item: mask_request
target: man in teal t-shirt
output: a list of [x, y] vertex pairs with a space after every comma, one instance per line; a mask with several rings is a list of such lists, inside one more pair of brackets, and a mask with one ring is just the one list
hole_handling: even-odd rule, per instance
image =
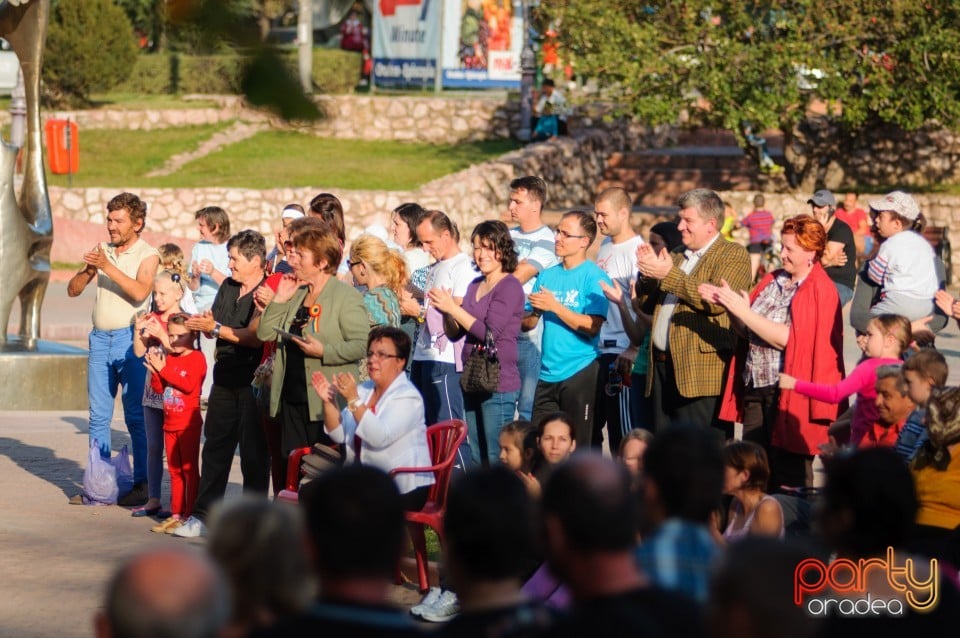
[[597, 226], [592, 212], [572, 211], [563, 216], [557, 230], [555, 242], [556, 254], [561, 263], [542, 271], [529, 298], [523, 328], [529, 329], [536, 325], [537, 319], [542, 315], [544, 322], [541, 365], [534, 402], [532, 420], [535, 425], [548, 414], [557, 411], [564, 411], [574, 426], [577, 444], [585, 449], [591, 444], [593, 419], [592, 406], [596, 385], [599, 330], [607, 315], [608, 303], [599, 284], [601, 280], [611, 284], [609, 277], [594, 263], [586, 259], [586, 251], [596, 238]]

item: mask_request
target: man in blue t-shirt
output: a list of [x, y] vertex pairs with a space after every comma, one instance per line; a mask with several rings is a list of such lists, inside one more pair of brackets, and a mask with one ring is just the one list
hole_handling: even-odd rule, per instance
[[529, 296], [523, 326], [527, 330], [535, 326], [539, 317], [543, 317], [543, 337], [540, 373], [534, 400], [532, 420], [535, 425], [544, 417], [558, 410], [566, 413], [574, 427], [578, 446], [586, 450], [592, 439], [592, 407], [596, 385], [599, 330], [607, 315], [608, 303], [599, 284], [601, 280], [612, 286], [611, 280], [597, 265], [586, 258], [586, 251], [596, 238], [597, 226], [593, 214], [585, 211], [573, 211], [565, 214], [558, 225], [555, 242], [555, 252], [561, 263], [542, 272]]

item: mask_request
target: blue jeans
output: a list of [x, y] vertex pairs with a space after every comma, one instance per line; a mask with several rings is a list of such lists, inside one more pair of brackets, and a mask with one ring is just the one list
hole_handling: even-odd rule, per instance
[[527, 421], [531, 420], [535, 395], [540, 372], [541, 354], [538, 344], [526, 338], [517, 339], [518, 351], [518, 367], [521, 380], [521, 388], [518, 401], [518, 410], [519, 418]]
[[459, 383], [460, 373], [456, 371], [456, 364], [431, 361], [414, 361], [412, 365], [411, 380], [420, 391], [424, 401], [425, 418], [427, 426], [450, 419], [464, 419], [463, 394]]
[[840, 307], [843, 308], [853, 297], [854, 293], [853, 289], [845, 285], [834, 282], [837, 289], [840, 300]]
[[98, 440], [102, 458], [109, 458], [111, 454], [111, 425], [118, 386], [120, 387], [125, 421], [131, 440], [135, 484], [146, 482], [146, 464], [147, 448], [142, 401], [146, 370], [141, 359], [135, 356], [132, 349], [133, 327], [129, 327], [107, 331], [94, 328], [89, 335], [88, 380], [89, 414], [89, 441]]
[[475, 465], [494, 466], [499, 462], [499, 433], [503, 425], [513, 420], [520, 391], [491, 393], [464, 393], [464, 402], [468, 427], [468, 433], [471, 443], [472, 460]]
[[160, 500], [163, 474], [164, 441], [163, 424], [163, 409], [144, 406], [144, 418], [147, 442], [147, 475], [148, 497]]

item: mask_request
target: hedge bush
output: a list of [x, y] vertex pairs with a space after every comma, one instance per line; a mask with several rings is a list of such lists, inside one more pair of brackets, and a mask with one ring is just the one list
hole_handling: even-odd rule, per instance
[[52, 7], [49, 19], [42, 75], [46, 99], [56, 104], [87, 103], [90, 93], [109, 90], [128, 76], [137, 58], [137, 52], [130, 23], [125, 13], [110, 0], [60, 0]]
[[[165, 53], [161, 54], [141, 54], [127, 80], [116, 89], [122, 92], [149, 94], [197, 93], [206, 94], [240, 94], [245, 57], [238, 55], [195, 56]], [[312, 79], [317, 91], [326, 94], [336, 94], [349, 93], [356, 85], [360, 76], [361, 58], [359, 53], [328, 49], [314, 49]], [[297, 78], [297, 61], [296, 52], [282, 54], [293, 74]]]

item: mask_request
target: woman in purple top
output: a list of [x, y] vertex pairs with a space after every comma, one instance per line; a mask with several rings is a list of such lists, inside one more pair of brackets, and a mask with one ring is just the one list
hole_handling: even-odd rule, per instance
[[[463, 352], [464, 363], [475, 347], [485, 342], [487, 330], [491, 331], [495, 339], [500, 365], [500, 375], [498, 391], [494, 393], [464, 393], [464, 402], [474, 463], [492, 465], [497, 464], [499, 452], [499, 431], [504, 424], [513, 420], [521, 383], [517, 363], [517, 344], [524, 301], [522, 285], [512, 274], [517, 266], [517, 253], [507, 225], [499, 221], [484, 221], [475, 228], [471, 236], [474, 260], [482, 275], [470, 284], [460, 305], [455, 301], [448, 290], [434, 289], [429, 292], [431, 303], [448, 317], [445, 325], [456, 323], [458, 329], [466, 332], [466, 342]], [[448, 334], [448, 339], [455, 340], [460, 335]]]

